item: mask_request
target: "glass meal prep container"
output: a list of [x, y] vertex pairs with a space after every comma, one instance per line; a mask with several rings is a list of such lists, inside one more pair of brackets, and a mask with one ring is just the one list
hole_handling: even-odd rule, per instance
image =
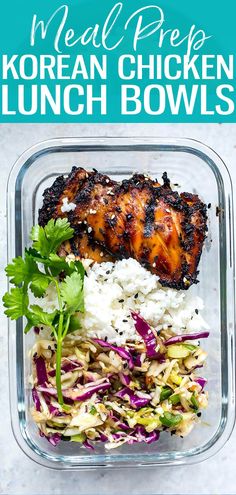
[[229, 173], [219, 156], [205, 145], [191, 139], [125, 138], [65, 138], [51, 140], [35, 145], [20, 157], [10, 173], [8, 187], [8, 254], [9, 260], [22, 254], [25, 246], [29, 243], [29, 233], [33, 224], [37, 222], [37, 213], [42, 201], [42, 193], [59, 175], [68, 173], [74, 165], [90, 169], [95, 168], [117, 180], [127, 178], [135, 171], [144, 172], [159, 179], [166, 170], [172, 183], [180, 185], [179, 190], [197, 193], [208, 204], [209, 230], [200, 262], [199, 284], [193, 286], [188, 291], [203, 298], [205, 306], [203, 314], [210, 327], [210, 337], [201, 344], [208, 353], [207, 364], [203, 372], [208, 380], [209, 405], [202, 415], [202, 423], [196, 426], [188, 436], [182, 439], [163, 432], [159, 441], [151, 445], [142, 444], [126, 445], [107, 452], [102, 444], [92, 453], [74, 442], [61, 442], [56, 448], [39, 436], [37, 427], [31, 417], [30, 410], [32, 402], [29, 378], [31, 371], [31, 361], [28, 354], [34, 340], [34, 331], [24, 336], [22, 321], [9, 322], [9, 344], [10, 390], [12, 425], [15, 437], [22, 450], [33, 460], [45, 466], [60, 469], [80, 469], [136, 466], [149, 466], [191, 463], [208, 458], [222, 447], [229, 437], [233, 428], [235, 416], [234, 389], [235, 383], [234, 306], [234, 257], [232, 188]]

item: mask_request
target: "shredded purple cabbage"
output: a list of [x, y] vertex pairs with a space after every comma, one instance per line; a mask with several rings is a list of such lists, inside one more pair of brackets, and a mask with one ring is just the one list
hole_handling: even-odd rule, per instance
[[40, 411], [41, 409], [41, 405], [38, 393], [35, 387], [32, 390], [32, 395], [33, 401], [35, 405], [36, 411]]
[[117, 426], [123, 430], [125, 430], [123, 431], [129, 430], [129, 426], [123, 422], [120, 422], [118, 419], [117, 424]]
[[37, 389], [37, 391], [45, 393], [53, 396], [57, 396], [57, 392], [56, 388], [43, 386], [38, 386]]
[[111, 344], [103, 340], [95, 338], [93, 341], [102, 347], [107, 348], [116, 352], [120, 355], [120, 357], [128, 361], [129, 367], [131, 369], [133, 369], [134, 365], [133, 361], [132, 356], [129, 351], [128, 351], [122, 347], [119, 347]]
[[45, 393], [44, 394], [44, 398], [49, 410], [50, 414], [52, 414], [54, 416], [63, 416], [64, 414], [65, 413], [61, 413], [59, 409], [51, 404], [51, 398], [49, 394]]
[[203, 338], [208, 338], [209, 334], [209, 331], [203, 331], [205, 332], [200, 332], [192, 334], [177, 335], [170, 338], [164, 342], [164, 345], [167, 346], [173, 344], [184, 342], [190, 340], [197, 340]]
[[156, 351], [157, 346], [157, 342], [156, 337], [149, 324], [137, 313], [133, 311], [131, 311], [132, 318], [133, 318], [136, 330], [140, 336], [141, 336], [145, 343], [147, 355], [150, 358], [160, 359], [164, 359], [163, 355], [159, 352]]
[[108, 438], [104, 433], [100, 432], [99, 434], [100, 434], [99, 440], [104, 443], [108, 440]]
[[[107, 383], [102, 383], [98, 385], [92, 386], [91, 386], [87, 388], [84, 387], [82, 391], [81, 391], [78, 389], [72, 389], [72, 395], [70, 395], [71, 399], [72, 397], [74, 401], [79, 401], [86, 400], [90, 398], [91, 398], [94, 393], [104, 392], [110, 388], [111, 387], [111, 383], [109, 382], [105, 382]], [[80, 395], [75, 395], [78, 393]], [[64, 391], [63, 394], [64, 396]]]
[[198, 377], [193, 380], [200, 385], [202, 389], [203, 390], [207, 382], [207, 379], [206, 379], [202, 377]]
[[58, 445], [58, 444], [61, 440], [61, 435], [57, 434], [59, 433], [55, 433], [51, 435], [47, 437], [46, 437], [50, 444], [54, 446], [54, 447]]
[[37, 379], [38, 385], [45, 385], [48, 379], [47, 374], [46, 368], [45, 361], [42, 356], [38, 356], [34, 357], [34, 360], [36, 368]]
[[118, 441], [122, 439], [126, 436], [125, 432], [116, 432], [118, 433], [114, 433], [113, 432], [112, 437], [114, 440], [118, 440]]
[[132, 351], [132, 355], [135, 368], [136, 367], [140, 367], [140, 369], [142, 365], [141, 360], [141, 355], [136, 352], [137, 351]]
[[[110, 388], [111, 384], [109, 381], [104, 382], [106, 383], [102, 383], [95, 385], [91, 384], [91, 385], [87, 387], [83, 387], [83, 389], [80, 389], [74, 388], [66, 390], [62, 390], [63, 396], [64, 397], [71, 400], [75, 401], [79, 401], [86, 400], [90, 398], [91, 398], [94, 393], [104, 392]], [[53, 396], [57, 396], [57, 392], [56, 388], [50, 387], [41, 386], [36, 389], [40, 392], [42, 392]]]
[[133, 392], [132, 390], [127, 387], [124, 388], [119, 391], [114, 395], [116, 396], [123, 399], [124, 398], [127, 396], [129, 399], [129, 400], [131, 407], [138, 409], [143, 407], [147, 405], [150, 401], [151, 399], [151, 395], [150, 398], [142, 397], [140, 397]]
[[94, 450], [94, 448], [92, 444], [86, 439], [83, 443], [83, 445], [86, 449], [90, 450]]
[[48, 436], [44, 434], [40, 429], [39, 431], [39, 435], [47, 439], [49, 443], [55, 447], [56, 447], [61, 440], [61, 435], [57, 433], [51, 434]]
[[158, 440], [160, 435], [160, 431], [147, 432], [143, 426], [137, 426], [131, 434], [131, 438], [129, 439], [127, 443], [130, 444], [144, 442], [148, 444], [150, 444]]
[[[81, 368], [81, 364], [77, 362], [71, 361], [67, 361], [69, 362], [61, 366], [61, 370], [65, 373], [67, 373], [71, 371], [74, 371]], [[56, 370], [52, 370], [48, 373], [50, 377], [54, 377], [56, 374]]]
[[128, 386], [129, 385], [131, 381], [131, 377], [128, 375], [124, 373], [121, 373], [120, 371], [119, 376], [120, 381], [124, 386]]

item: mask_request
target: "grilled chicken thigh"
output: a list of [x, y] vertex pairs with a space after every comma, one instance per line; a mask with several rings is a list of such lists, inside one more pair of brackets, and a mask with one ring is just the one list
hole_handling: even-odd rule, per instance
[[[181, 289], [186, 289], [193, 283], [197, 281], [197, 269], [207, 228], [206, 206], [202, 202], [197, 195], [186, 193], [181, 194], [172, 190], [166, 173], [163, 174], [163, 185], [142, 175], [136, 174], [129, 179], [119, 183], [96, 171], [88, 172], [81, 168], [74, 167], [68, 177], [58, 177], [52, 187], [45, 190], [43, 206], [39, 212], [39, 223], [44, 226], [50, 218], [67, 217], [75, 231], [74, 238], [63, 245], [60, 252], [64, 254], [72, 253], [80, 257], [90, 258], [98, 262], [133, 257], [153, 273], [160, 277], [160, 283], [165, 286]], [[73, 211], [63, 212], [61, 208], [65, 199], [77, 206]]]

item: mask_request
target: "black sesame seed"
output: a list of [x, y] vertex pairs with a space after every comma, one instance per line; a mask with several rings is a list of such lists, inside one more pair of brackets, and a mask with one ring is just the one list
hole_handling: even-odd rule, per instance
[[201, 417], [202, 413], [200, 412], [198, 412], [197, 415], [199, 417]]
[[48, 346], [48, 350], [51, 350], [51, 346], [49, 344]]
[[123, 335], [123, 331], [122, 331], [118, 333], [120, 334], [118, 335]]
[[117, 302], [122, 303], [124, 302], [124, 299], [121, 299]]
[[137, 299], [139, 294], [137, 292], [134, 296], [135, 299]]
[[129, 321], [126, 319], [121, 320], [125, 323]]
[[199, 311], [196, 307], [195, 312], [198, 316], [199, 312]]
[[105, 342], [107, 342], [107, 336], [105, 336], [104, 339]]
[[211, 207], [211, 203], [208, 204], [208, 209], [212, 208]]
[[107, 272], [106, 270], [106, 275], [109, 275], [110, 274], [110, 270], [108, 270]]

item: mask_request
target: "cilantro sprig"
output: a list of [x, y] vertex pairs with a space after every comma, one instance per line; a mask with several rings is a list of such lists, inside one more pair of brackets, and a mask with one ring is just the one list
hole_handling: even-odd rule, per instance
[[[37, 225], [33, 227], [31, 233], [32, 247], [25, 250], [24, 257], [17, 257], [7, 266], [5, 270], [10, 282], [14, 286], [2, 297], [6, 315], [14, 321], [24, 316], [27, 321], [23, 332], [28, 333], [34, 326], [46, 325], [51, 329], [57, 345], [56, 356], [56, 380], [58, 399], [59, 403], [65, 408], [62, 391], [61, 376], [61, 361], [63, 341], [68, 333], [76, 331], [80, 328], [80, 321], [77, 312], [84, 312], [84, 295], [83, 288], [85, 272], [81, 261], [72, 261], [68, 263], [64, 257], [58, 256], [57, 252], [61, 244], [73, 237], [74, 232], [67, 219], [51, 219], [45, 227]], [[52, 312], [44, 311], [43, 299], [50, 284], [55, 287], [57, 296], [58, 308]], [[38, 299], [38, 304], [30, 304], [30, 292]]]

